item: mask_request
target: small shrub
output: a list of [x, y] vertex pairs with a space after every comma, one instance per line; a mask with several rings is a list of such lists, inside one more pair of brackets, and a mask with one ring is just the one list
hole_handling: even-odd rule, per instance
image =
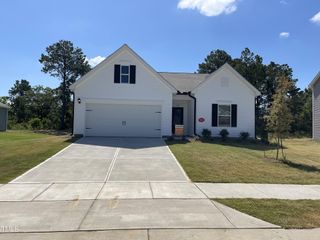
[[226, 141], [228, 137], [229, 133], [227, 129], [222, 129], [219, 134], [221, 136], [222, 140], [222, 141]]
[[8, 129], [13, 130], [27, 130], [29, 127], [28, 123], [18, 123], [11, 121], [9, 121], [8, 124]]
[[53, 122], [51, 119], [45, 118], [41, 121], [41, 125], [44, 130], [58, 129], [57, 128], [57, 127]]
[[210, 139], [211, 139], [212, 132], [208, 129], [203, 129], [201, 135], [202, 133], [202, 137], [207, 140]]
[[37, 130], [41, 129], [42, 125], [41, 120], [38, 118], [34, 118], [29, 121], [29, 125], [32, 130]]
[[247, 132], [240, 132], [240, 136], [239, 136], [241, 140], [247, 140], [249, 138], [250, 134]]
[[174, 137], [172, 136], [168, 136], [167, 139], [167, 141], [174, 141]]

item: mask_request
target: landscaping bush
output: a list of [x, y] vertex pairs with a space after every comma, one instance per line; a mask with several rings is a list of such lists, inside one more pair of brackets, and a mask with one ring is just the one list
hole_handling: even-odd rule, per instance
[[208, 129], [203, 129], [201, 135], [202, 133], [202, 137], [207, 140], [210, 139], [211, 139], [212, 132]]
[[167, 139], [167, 141], [174, 141], [174, 137], [172, 136], [168, 136]]
[[42, 129], [47, 130], [59, 129], [59, 123], [58, 121], [47, 118], [45, 118], [41, 121], [42, 127]]
[[33, 118], [28, 122], [31, 129], [34, 130], [38, 130], [42, 128], [42, 123], [40, 119], [38, 118]]
[[241, 140], [247, 140], [249, 138], [250, 134], [247, 132], [240, 132], [240, 136], [239, 136]]
[[8, 123], [8, 129], [13, 130], [27, 130], [29, 127], [28, 123], [17, 123], [13, 121], [9, 120]]
[[219, 134], [224, 142], [225, 141], [226, 141], [228, 137], [229, 133], [227, 129], [222, 129]]

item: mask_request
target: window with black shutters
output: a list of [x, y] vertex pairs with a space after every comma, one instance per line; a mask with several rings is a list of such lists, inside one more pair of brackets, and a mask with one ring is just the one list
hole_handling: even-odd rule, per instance
[[136, 82], [136, 66], [134, 65], [115, 65], [114, 68], [114, 83], [131, 84], [135, 84]]
[[218, 123], [219, 127], [230, 127], [231, 125], [231, 105], [219, 105], [218, 108]]
[[237, 105], [235, 104], [212, 104], [212, 126], [215, 127], [237, 127]]

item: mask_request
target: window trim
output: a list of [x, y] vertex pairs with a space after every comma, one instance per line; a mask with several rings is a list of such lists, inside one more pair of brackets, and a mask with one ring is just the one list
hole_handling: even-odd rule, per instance
[[[228, 127], [226, 128], [232, 127], [232, 107], [231, 105], [233, 104], [218, 104], [217, 119], [217, 126], [220, 127]], [[229, 109], [230, 114], [228, 115], [220, 115], [220, 106], [229, 106], [229, 108], [230, 110]], [[223, 117], [229, 117], [230, 121], [229, 119], [229, 125], [221, 125], [220, 122], [220, 116]]]
[[[130, 82], [130, 65], [120, 65], [120, 83], [123, 84], [129, 84]], [[123, 73], [122, 71], [122, 67], [128, 67], [128, 73]], [[128, 76], [128, 82], [123, 82], [122, 80], [122, 76]]]

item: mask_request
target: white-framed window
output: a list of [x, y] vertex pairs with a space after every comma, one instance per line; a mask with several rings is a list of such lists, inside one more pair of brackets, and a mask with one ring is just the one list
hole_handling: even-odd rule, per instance
[[123, 83], [129, 83], [130, 75], [130, 70], [129, 72], [130, 67], [127, 65], [121, 65], [120, 72], [120, 82]]
[[220, 105], [219, 103], [218, 108], [218, 126], [221, 127], [231, 127], [231, 105]]

